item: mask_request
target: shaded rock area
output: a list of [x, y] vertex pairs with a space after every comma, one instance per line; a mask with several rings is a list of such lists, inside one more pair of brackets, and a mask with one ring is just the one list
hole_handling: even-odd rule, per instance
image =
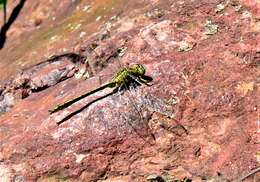
[[[27, 0], [24, 10], [33, 10], [22, 13], [11, 31], [16, 39], [8, 38], [4, 49], [0, 53], [1, 60], [0, 101], [0, 181], [38, 182], [61, 181], [71, 182], [82, 181], [114, 182], [121, 181], [213, 181], [260, 181], [259, 109], [260, 97], [259, 89], [260, 81], [260, 10], [258, 1], [237, 0], [213, 0], [157, 1], [153, 0], [139, 1], [96, 0], [90, 1], [65, 1], [57, 5], [52, 1], [46, 1], [48, 8], [38, 0]], [[135, 63], [143, 64], [146, 68], [146, 75], [152, 77], [152, 86], [140, 85], [121, 92], [113, 93], [113, 88], [108, 88], [81, 100], [66, 109], [50, 115], [48, 111], [59, 104], [96, 88], [108, 81], [119, 68]], [[26, 29], [19, 27], [28, 19], [32, 21], [33, 28]], [[56, 124], [66, 118], [61, 125]]]
[[85, 57], [72, 53], [67, 53], [67, 54], [55, 56], [44, 62], [38, 64], [32, 67], [26, 69], [22, 71], [8, 80], [1, 84], [1, 96], [0, 113], [6, 112], [8, 110], [13, 106], [14, 106], [16, 102], [29, 96], [34, 92], [38, 92], [56, 84], [73, 76], [75, 72], [79, 70], [81, 64]]

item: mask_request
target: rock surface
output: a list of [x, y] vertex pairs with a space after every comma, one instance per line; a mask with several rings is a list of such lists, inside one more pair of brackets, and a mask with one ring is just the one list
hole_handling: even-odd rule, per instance
[[[251, 171], [259, 167], [260, 155], [259, 133], [260, 73], [260, 25], [259, 2], [243, 0], [238, 1], [206, 0], [168, 1], [114, 1], [110, 0], [82, 1], [50, 1], [28, 0], [21, 14], [14, 25], [10, 30], [6, 45], [0, 53], [1, 60], [0, 65], [0, 182], [36, 181], [40, 182], [55, 181], [169, 181], [189, 179], [193, 181], [226, 181], [239, 179]], [[148, 76], [153, 77], [152, 86], [142, 85], [124, 92], [112, 94], [113, 89], [107, 89], [90, 96], [59, 112], [50, 115], [48, 111], [56, 105], [98, 87], [105, 82], [122, 66], [126, 66], [137, 62], [146, 66]], [[260, 178], [259, 173], [255, 172], [244, 181], [256, 181]], [[9, 7], [8, 12], [16, 5], [14, 0]], [[67, 119], [63, 124], [57, 125], [63, 118]]]

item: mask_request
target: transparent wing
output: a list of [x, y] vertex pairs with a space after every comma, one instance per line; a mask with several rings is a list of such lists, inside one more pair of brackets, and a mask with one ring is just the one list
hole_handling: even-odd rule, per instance
[[[149, 127], [148, 123], [150, 116], [148, 116], [146, 112], [145, 116], [144, 113], [142, 109], [145, 107], [140, 107], [140, 104], [137, 103], [135, 98], [136, 94], [134, 94], [135, 92], [136, 87], [140, 85], [137, 85], [137, 83], [138, 83], [141, 84], [139, 82], [135, 83], [136, 82], [131, 82], [129, 86], [128, 87], [125, 83], [124, 86], [124, 87], [127, 93], [128, 91], [129, 103], [129, 107], [132, 107], [134, 110], [133, 114], [137, 115], [136, 116], [136, 118], [135, 122], [129, 120], [129, 118], [125, 118], [127, 119], [127, 122], [133, 129], [137, 134], [140, 137], [146, 142], [150, 143], [148, 144], [152, 144], [150, 139], [155, 140], [155, 138], [150, 128]], [[148, 135], [148, 141], [147, 138], [147, 133]]]

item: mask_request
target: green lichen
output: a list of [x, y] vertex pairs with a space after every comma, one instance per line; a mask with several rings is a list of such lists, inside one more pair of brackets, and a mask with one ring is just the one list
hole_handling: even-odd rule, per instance
[[225, 4], [220, 3], [220, 4], [217, 5], [215, 9], [216, 14], [217, 13], [222, 12], [225, 8], [226, 7]]
[[210, 20], [206, 20], [206, 23], [204, 25], [205, 29], [204, 34], [209, 35], [213, 35], [217, 33], [219, 28], [220, 27], [216, 24], [215, 24]]
[[184, 41], [180, 42], [180, 43], [178, 51], [181, 52], [186, 52], [192, 50], [193, 46], [189, 44], [187, 43], [189, 42]]

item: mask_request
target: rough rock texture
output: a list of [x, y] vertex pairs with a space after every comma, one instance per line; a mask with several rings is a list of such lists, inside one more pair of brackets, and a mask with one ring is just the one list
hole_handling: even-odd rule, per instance
[[[41, 2], [37, 0], [28, 0], [24, 9], [10, 33], [16, 40], [7, 39], [6, 47], [0, 52], [1, 60], [0, 115], [0, 181], [37, 181], [41, 182], [56, 181], [169, 181], [189, 179], [193, 181], [226, 181], [239, 179], [260, 166], [259, 122], [260, 48], [260, 26], [259, 1], [211, 0], [161, 1], [150, 0], [142, 1], [115, 1], [111, 0], [81, 1], [65, 1], [57, 5], [56, 1]], [[133, 63], [143, 64], [147, 69], [147, 75], [153, 78], [152, 86], [138, 86], [122, 93], [112, 93], [114, 89], [107, 89], [90, 96], [59, 112], [50, 115], [48, 111], [56, 105], [93, 89], [105, 82], [122, 66], [126, 66]], [[244, 181], [259, 181], [259, 171], [248, 177]], [[26, 29], [22, 25], [28, 22], [39, 28]], [[63, 124], [57, 125], [63, 118], [67, 119]], [[9, 8], [14, 6], [13, 1]]]

